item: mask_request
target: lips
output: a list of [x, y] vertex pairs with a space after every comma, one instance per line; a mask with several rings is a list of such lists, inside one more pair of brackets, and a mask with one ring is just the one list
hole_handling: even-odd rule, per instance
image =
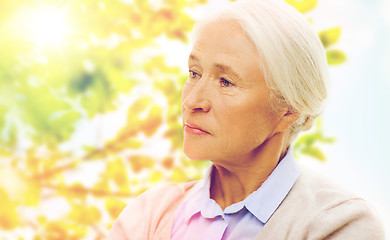
[[210, 134], [210, 133], [203, 129], [199, 126], [195, 124], [187, 122], [184, 122], [184, 130], [188, 133], [192, 134], [201, 135]]

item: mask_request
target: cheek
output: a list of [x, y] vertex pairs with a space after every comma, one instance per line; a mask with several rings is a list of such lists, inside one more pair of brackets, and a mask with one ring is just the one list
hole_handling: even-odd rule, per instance
[[[262, 106], [258, 104], [249, 103], [242, 106], [237, 106], [233, 111], [227, 111], [223, 114], [221, 119], [224, 123], [223, 125], [225, 129], [220, 129], [225, 131], [226, 135], [230, 135], [230, 137], [240, 139], [241, 142], [246, 144], [251, 141], [258, 140], [260, 141], [265, 140], [272, 131], [276, 121], [275, 115], [271, 109], [266, 106]], [[224, 118], [224, 116], [230, 116]]]
[[253, 126], [257, 123], [256, 117], [251, 113], [252, 109], [246, 107], [249, 107], [240, 105], [234, 106], [231, 104], [226, 104], [225, 107], [221, 107], [215, 115], [217, 118], [217, 125], [220, 138], [221, 141], [226, 148], [234, 148], [240, 145], [248, 140], [247, 137], [252, 131]]

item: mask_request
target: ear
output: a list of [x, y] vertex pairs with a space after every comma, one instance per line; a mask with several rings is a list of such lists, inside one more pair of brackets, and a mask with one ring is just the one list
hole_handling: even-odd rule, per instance
[[292, 125], [298, 120], [301, 114], [298, 112], [294, 111], [289, 107], [284, 111], [281, 113], [284, 115], [282, 115], [280, 120], [278, 124], [275, 128], [274, 133], [281, 133], [287, 131], [290, 127]]

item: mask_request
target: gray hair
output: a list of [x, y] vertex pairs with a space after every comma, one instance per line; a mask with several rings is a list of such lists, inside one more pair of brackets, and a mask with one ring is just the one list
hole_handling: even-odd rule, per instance
[[281, 0], [239, 0], [239, 1], [227, 4], [224, 8], [220, 9], [198, 22], [194, 30], [194, 38], [201, 26], [217, 19], [235, 20], [244, 30], [257, 48], [260, 58], [260, 66], [267, 84], [271, 91], [270, 102], [275, 110], [286, 106], [292, 111], [300, 114], [299, 119], [290, 127], [292, 139], [302, 130], [310, 129], [314, 119], [320, 115], [323, 109], [328, 90], [328, 67], [324, 48], [316, 32], [304, 16], [291, 6]]

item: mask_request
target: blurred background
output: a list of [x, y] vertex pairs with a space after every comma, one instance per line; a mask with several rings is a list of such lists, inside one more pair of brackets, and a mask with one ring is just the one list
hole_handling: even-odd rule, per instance
[[[180, 117], [181, 88], [187, 77], [187, 57], [190, 51], [189, 35], [195, 21], [210, 10], [228, 2], [221, 0], [125, 0], [121, 1], [69, 0], [0, 0], [0, 239], [104, 239], [112, 224], [129, 199], [158, 184], [176, 184], [201, 178], [209, 163], [205, 161], [191, 161], [182, 154], [182, 127]], [[390, 93], [390, 2], [383, 0], [285, 0], [306, 15], [313, 24], [326, 48], [332, 83], [330, 97], [324, 114], [311, 130], [302, 134], [293, 145], [295, 155], [300, 163], [322, 173], [371, 202], [384, 220], [388, 237], [390, 233], [390, 158], [386, 152], [390, 147]]]

